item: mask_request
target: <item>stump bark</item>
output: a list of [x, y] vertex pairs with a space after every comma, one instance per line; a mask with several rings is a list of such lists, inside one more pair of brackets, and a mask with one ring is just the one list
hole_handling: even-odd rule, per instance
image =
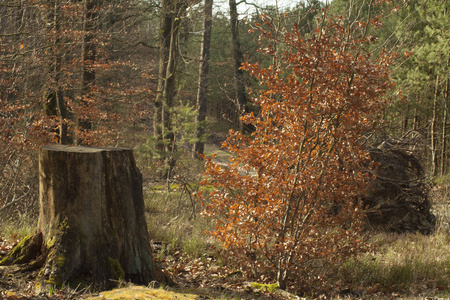
[[6, 257], [2, 260], [1, 264], [26, 264], [28, 269], [40, 269], [38, 280], [39, 290], [45, 290], [49, 285], [58, 287], [68, 284], [72, 286], [93, 285], [99, 288], [113, 287], [121, 279], [140, 284], [146, 284], [155, 279], [156, 272], [152, 256], [145, 219], [142, 189], [142, 178], [133, 158], [132, 150], [115, 148], [93, 148], [73, 146], [52, 145], [41, 147], [39, 155], [40, 213], [36, 233], [21, 243]]

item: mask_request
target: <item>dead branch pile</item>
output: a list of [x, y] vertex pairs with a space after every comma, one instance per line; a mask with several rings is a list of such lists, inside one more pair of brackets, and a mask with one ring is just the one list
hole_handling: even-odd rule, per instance
[[416, 156], [415, 141], [409, 137], [401, 140], [390, 139], [382, 143], [377, 147], [370, 150], [370, 155], [372, 160], [378, 163], [376, 178], [371, 182], [371, 186], [369, 191], [363, 199], [367, 214], [367, 223], [370, 229], [398, 232], [419, 232], [425, 234], [430, 234], [434, 230], [436, 222], [436, 218], [431, 212], [431, 206], [428, 196], [431, 187], [426, 178], [421, 162]]

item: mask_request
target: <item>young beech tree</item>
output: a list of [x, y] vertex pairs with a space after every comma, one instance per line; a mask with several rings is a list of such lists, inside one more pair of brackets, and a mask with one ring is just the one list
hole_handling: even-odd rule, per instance
[[[358, 196], [364, 192], [370, 175], [367, 169], [369, 156], [363, 145], [364, 135], [372, 131], [379, 125], [383, 109], [386, 104], [383, 95], [390, 85], [388, 70], [389, 58], [383, 53], [380, 57], [372, 58], [364, 49], [370, 39], [365, 37], [364, 27], [371, 24], [359, 24], [349, 31], [341, 19], [328, 17], [322, 10], [321, 25], [308, 39], [301, 35], [296, 25], [291, 32], [285, 32], [283, 39], [283, 53], [275, 53], [269, 45], [260, 51], [273, 57], [277, 64], [264, 69], [258, 64], [244, 64], [243, 68], [259, 80], [263, 88], [251, 101], [260, 106], [259, 114], [248, 114], [243, 117], [243, 121], [254, 126], [255, 130], [249, 137], [241, 132], [230, 131], [229, 136], [223, 147], [233, 154], [227, 167], [221, 167], [211, 158], [206, 158], [205, 184], [215, 187], [210, 195], [201, 197], [204, 204], [204, 214], [214, 221], [215, 229], [210, 232], [224, 247], [229, 259], [253, 276], [268, 275], [277, 280], [280, 287], [285, 288], [295, 281], [297, 286], [308, 281], [308, 276], [318, 276], [312, 270], [334, 263], [367, 247], [360, 237], [363, 212]], [[261, 34], [270, 40], [271, 36], [268, 30]]]

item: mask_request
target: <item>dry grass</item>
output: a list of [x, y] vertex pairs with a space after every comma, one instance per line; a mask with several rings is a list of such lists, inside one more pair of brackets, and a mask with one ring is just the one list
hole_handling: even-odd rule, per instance
[[349, 260], [340, 272], [340, 280], [345, 281], [351, 290], [356, 291], [360, 295], [401, 295], [410, 299], [430, 297], [446, 298], [450, 297], [450, 229], [449, 225], [450, 207], [450, 184], [446, 183], [436, 187], [431, 194], [433, 212], [437, 218], [437, 227], [436, 232], [428, 236], [413, 233], [405, 234], [381, 233], [373, 235], [370, 239], [376, 247], [375, 253], [365, 253], [354, 259]]
[[37, 222], [37, 218], [32, 218], [26, 215], [27, 214], [22, 214], [18, 213], [16, 218], [3, 218], [0, 222], [0, 238], [11, 239], [17, 240], [22, 238], [32, 233], [36, 228]]
[[165, 248], [161, 253], [173, 252], [177, 250], [181, 250], [188, 255], [199, 256], [208, 252], [208, 239], [204, 231], [209, 227], [207, 220], [199, 216], [197, 204], [192, 202], [185, 192], [179, 189], [179, 186], [175, 186], [168, 191], [163, 188], [154, 188], [146, 192], [146, 205], [148, 229], [152, 240], [162, 242]]
[[[144, 187], [144, 197], [148, 227], [151, 239], [155, 241], [162, 242], [165, 249], [162, 253], [172, 253], [177, 250], [181, 250], [186, 254], [192, 256], [200, 256], [206, 254], [210, 254], [211, 248], [211, 240], [205, 231], [211, 228], [210, 221], [200, 216], [201, 206], [192, 195], [193, 192], [197, 192], [201, 189], [205, 189], [204, 185], [200, 188], [199, 183], [202, 179], [203, 167], [203, 162], [196, 160], [190, 159], [188, 153], [177, 161], [177, 167], [176, 171], [177, 177], [169, 186], [164, 182], [148, 182]], [[223, 163], [228, 162], [229, 154], [224, 151], [220, 150], [220, 146], [212, 144], [205, 144], [205, 154], [209, 156], [216, 154], [216, 161]]]
[[439, 232], [430, 236], [425, 236], [418, 234], [407, 234], [403, 235], [391, 234], [378, 234], [371, 239], [379, 247], [375, 253], [366, 253], [361, 255], [356, 259], [349, 260], [344, 269], [341, 278], [347, 278], [347, 282], [352, 290], [371, 293], [414, 295], [424, 297], [439, 295], [450, 296], [450, 236]]

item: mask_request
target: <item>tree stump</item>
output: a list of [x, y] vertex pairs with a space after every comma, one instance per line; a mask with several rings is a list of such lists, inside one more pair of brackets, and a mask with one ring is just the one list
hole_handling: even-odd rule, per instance
[[100, 288], [113, 287], [121, 279], [140, 284], [146, 284], [155, 279], [155, 269], [145, 221], [141, 174], [135, 165], [132, 150], [116, 148], [93, 148], [73, 146], [52, 145], [40, 147], [39, 162], [40, 215], [36, 232], [33, 236], [25, 239], [7, 256], [0, 263], [4, 265], [23, 264], [29, 269], [40, 269], [37, 282], [40, 290], [46, 290], [49, 285], [59, 287], [68, 284], [72, 286], [91, 285]]

